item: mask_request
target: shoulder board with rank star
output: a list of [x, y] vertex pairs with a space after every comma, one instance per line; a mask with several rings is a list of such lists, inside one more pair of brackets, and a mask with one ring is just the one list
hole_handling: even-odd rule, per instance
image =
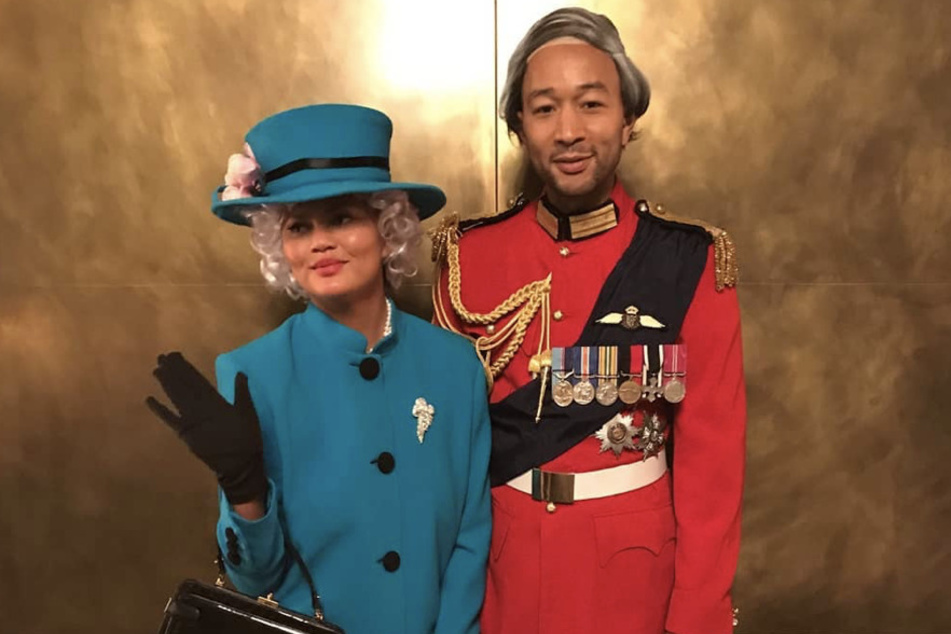
[[662, 205], [639, 199], [634, 207], [639, 215], [648, 215], [663, 222], [705, 232], [713, 243], [715, 254], [715, 268], [716, 290], [721, 291], [726, 288], [735, 287], [738, 279], [738, 268], [735, 246], [727, 231], [700, 220], [683, 217], [673, 214]]

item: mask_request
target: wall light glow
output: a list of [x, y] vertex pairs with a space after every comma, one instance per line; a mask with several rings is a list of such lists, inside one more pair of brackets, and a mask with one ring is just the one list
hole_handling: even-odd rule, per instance
[[495, 43], [494, 10], [492, 3], [465, 3], [440, 0], [382, 0], [380, 4], [381, 16], [377, 23], [380, 29], [374, 64], [388, 88], [396, 92], [425, 92], [429, 94], [444, 94], [483, 90], [495, 80], [493, 63]]

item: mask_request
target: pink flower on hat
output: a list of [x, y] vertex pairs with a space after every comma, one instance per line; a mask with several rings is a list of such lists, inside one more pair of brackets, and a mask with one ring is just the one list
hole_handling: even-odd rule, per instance
[[263, 187], [263, 173], [249, 145], [245, 142], [243, 154], [232, 154], [228, 160], [228, 167], [224, 179], [226, 186], [220, 195], [221, 201], [240, 199], [260, 195]]

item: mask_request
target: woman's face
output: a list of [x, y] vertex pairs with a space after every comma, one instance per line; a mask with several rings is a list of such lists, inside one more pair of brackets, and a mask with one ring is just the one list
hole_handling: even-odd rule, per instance
[[342, 196], [329, 199], [298, 204], [289, 211], [282, 222], [283, 251], [294, 277], [306, 293], [319, 305], [326, 302], [352, 301], [384, 293], [382, 261], [384, 256], [385, 243], [377, 227], [377, 212], [368, 205], [364, 196]]

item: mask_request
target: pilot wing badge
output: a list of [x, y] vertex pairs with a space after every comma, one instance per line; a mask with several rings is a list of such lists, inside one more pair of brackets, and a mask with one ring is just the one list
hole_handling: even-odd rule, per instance
[[619, 325], [628, 330], [635, 330], [641, 327], [655, 329], [662, 329], [667, 327], [651, 315], [642, 314], [638, 308], [634, 306], [628, 306], [623, 313], [612, 312], [596, 320], [596, 323], [610, 325]]

